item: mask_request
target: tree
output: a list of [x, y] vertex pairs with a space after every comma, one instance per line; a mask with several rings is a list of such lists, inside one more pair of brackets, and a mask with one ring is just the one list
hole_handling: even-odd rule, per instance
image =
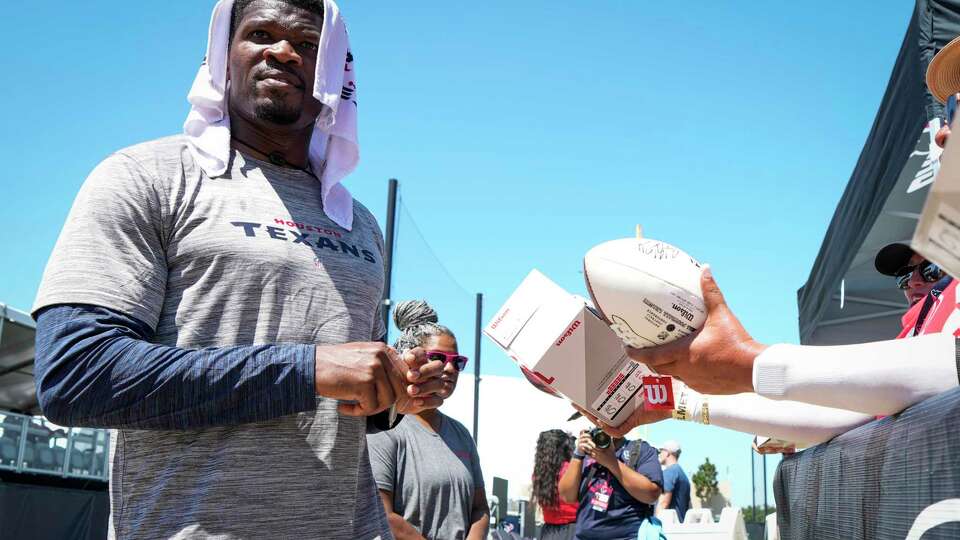
[[745, 523], [764, 523], [766, 516], [776, 511], [776, 507], [770, 506], [757, 505], [755, 506], [748, 506], [742, 509]]
[[695, 491], [697, 498], [704, 502], [708, 501], [719, 492], [716, 467], [707, 458], [705, 462], [699, 466], [698, 470], [693, 476], [692, 481], [695, 487]]

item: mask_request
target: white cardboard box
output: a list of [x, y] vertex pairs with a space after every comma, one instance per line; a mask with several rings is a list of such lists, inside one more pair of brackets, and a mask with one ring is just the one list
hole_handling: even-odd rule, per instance
[[[935, 181], [929, 192], [911, 244], [912, 249], [921, 254], [927, 259], [937, 264], [952, 276], [960, 276], [960, 143], [955, 141], [947, 145], [941, 157], [941, 165]], [[953, 127], [957, 127], [956, 120]]]
[[544, 385], [591, 412], [611, 426], [621, 425], [642, 402], [640, 392], [643, 376], [652, 372], [628, 358], [621, 341], [584, 298], [569, 293], [538, 271], [533, 269], [484, 329], [484, 333], [506, 352], [514, 361], [534, 374]]
[[910, 245], [914, 251], [923, 255], [927, 259], [937, 264], [952, 276], [960, 276], [960, 144], [951, 138], [941, 157], [940, 169], [928, 195]]

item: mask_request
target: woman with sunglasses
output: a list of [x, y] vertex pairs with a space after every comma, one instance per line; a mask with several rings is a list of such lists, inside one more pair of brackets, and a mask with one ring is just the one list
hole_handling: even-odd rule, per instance
[[[393, 430], [367, 435], [373, 473], [393, 534], [397, 540], [414, 539], [462, 539], [478, 540], [487, 538], [489, 514], [477, 449], [470, 433], [461, 423], [435, 409], [427, 409], [405, 416]], [[459, 373], [466, 367], [467, 358], [459, 354], [456, 339], [451, 330], [439, 324], [436, 312], [425, 301], [408, 301], [397, 304], [394, 313], [394, 322], [401, 333], [394, 346], [400, 353], [418, 347], [425, 349], [428, 358], [446, 362], [442, 375], [444, 397], [449, 397], [455, 389]]]

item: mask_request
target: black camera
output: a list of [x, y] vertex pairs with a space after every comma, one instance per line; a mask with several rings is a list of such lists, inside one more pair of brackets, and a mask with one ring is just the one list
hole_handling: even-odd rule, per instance
[[612, 443], [612, 437], [608, 434], [599, 428], [595, 427], [588, 432], [592, 441], [598, 449], [607, 449]]

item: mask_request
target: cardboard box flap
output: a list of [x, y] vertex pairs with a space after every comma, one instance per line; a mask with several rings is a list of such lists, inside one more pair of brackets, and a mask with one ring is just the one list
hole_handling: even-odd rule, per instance
[[[545, 301], [523, 327], [521, 332], [516, 335], [510, 345], [510, 351], [522, 364], [529, 368], [543, 357], [552, 349], [557, 346], [557, 342], [564, 337], [564, 333], [569, 331], [571, 325], [575, 324], [584, 307], [583, 302], [571, 295], [565, 293], [563, 297], [552, 298]], [[583, 351], [582, 343], [578, 350]]]
[[515, 338], [542, 306], [557, 299], [571, 296], [567, 292], [540, 272], [534, 269], [528, 275], [504, 304], [484, 329], [484, 333], [505, 349], [510, 349]]
[[642, 375], [647, 371], [627, 357], [621, 340], [584, 298], [568, 293], [535, 269], [525, 279], [483, 330], [517, 364], [531, 384], [543, 391], [563, 397], [593, 412], [611, 425], [620, 425], [643, 401], [638, 398], [642, 384]]
[[935, 181], [929, 191], [911, 243], [911, 249], [943, 268], [949, 275], [960, 276], [960, 145], [955, 141], [947, 144], [941, 156], [941, 165]]

